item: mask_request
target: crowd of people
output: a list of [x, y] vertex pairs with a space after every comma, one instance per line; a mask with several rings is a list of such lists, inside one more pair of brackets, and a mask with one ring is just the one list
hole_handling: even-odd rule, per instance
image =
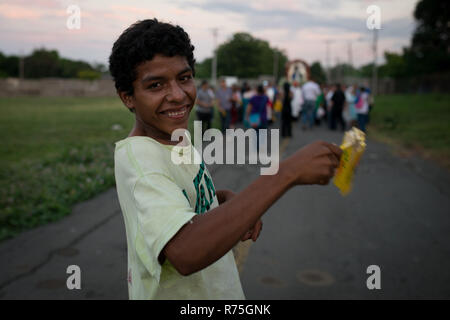
[[345, 86], [338, 83], [333, 85], [320, 85], [311, 79], [302, 84], [297, 81], [284, 83], [281, 89], [276, 85], [267, 81], [252, 88], [247, 82], [239, 86], [235, 84], [229, 87], [223, 78], [219, 83], [218, 89], [214, 90], [206, 80], [202, 82], [197, 94], [197, 105], [196, 109], [197, 119], [202, 121], [204, 131], [210, 128], [214, 115], [214, 107], [219, 111], [222, 132], [229, 128], [235, 128], [239, 122], [246, 128], [264, 129], [273, 124], [278, 124], [281, 130], [281, 137], [292, 137], [292, 127], [295, 122], [300, 123], [303, 130], [311, 130], [316, 126], [326, 125], [330, 130], [340, 130], [344, 131], [354, 126], [366, 132], [366, 126], [369, 120], [369, 113], [372, 107], [372, 101], [370, 89], [363, 86], [352, 85]]

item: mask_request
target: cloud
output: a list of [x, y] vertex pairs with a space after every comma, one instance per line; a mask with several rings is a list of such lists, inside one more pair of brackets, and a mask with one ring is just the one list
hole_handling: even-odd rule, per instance
[[[195, 55], [199, 61], [211, 55], [213, 50], [212, 28], [219, 27], [218, 45], [227, 40], [233, 33], [243, 31], [268, 41], [271, 45], [287, 51], [290, 58], [303, 58], [310, 61], [314, 59], [325, 60], [325, 39], [336, 39], [333, 45], [334, 57], [340, 55], [343, 61], [346, 54], [345, 47], [348, 41], [354, 40], [355, 63], [369, 59], [372, 34], [366, 27], [366, 6], [373, 3], [382, 7], [382, 29], [380, 33], [380, 53], [383, 48], [399, 48], [408, 44], [414, 27], [413, 19], [411, 14], [415, 0], [388, 1], [374, 0], [252, 0], [171, 0], [154, 0], [145, 2], [136, 0], [118, 1], [98, 0], [94, 1], [80, 0], [16, 0], [0, 1], [0, 41], [4, 44], [1, 51], [17, 53], [24, 49], [28, 53], [32, 48], [40, 46], [58, 49], [62, 55], [78, 59], [106, 61], [114, 41], [125, 28], [139, 19], [156, 17], [160, 20], [181, 25], [189, 34], [196, 48]], [[67, 5], [77, 3], [81, 7], [82, 29], [75, 31], [66, 29]], [[356, 42], [359, 38], [364, 38], [364, 42]], [[365, 53], [357, 56], [356, 51]]]
[[0, 4], [0, 15], [8, 19], [38, 19], [41, 15], [41, 13], [35, 10], [27, 8], [22, 6], [14, 5], [3, 3], [4, 4]]
[[[363, 10], [359, 10], [360, 17], [346, 16], [338, 16], [332, 12], [337, 12], [341, 5], [339, 1], [323, 0], [307, 1], [310, 10], [321, 8], [323, 14], [314, 14], [294, 5], [290, 0], [269, 1], [266, 8], [266, 1], [259, 5], [252, 5], [252, 2], [232, 1], [222, 1], [193, 2], [189, 2], [190, 6], [197, 7], [207, 12], [219, 12], [223, 13], [230, 12], [244, 16], [248, 29], [252, 30], [281, 29], [287, 29], [293, 32], [303, 29], [325, 28], [329, 29], [333, 29], [336, 34], [342, 32], [354, 32], [365, 33], [368, 31], [366, 25], [367, 13]], [[413, 29], [413, 23], [410, 17], [391, 20], [384, 23], [386, 32], [382, 31], [389, 37], [393, 37], [402, 38], [409, 37]], [[278, 6], [273, 5], [278, 2]]]
[[380, 34], [385, 37], [392, 38], [410, 38], [416, 26], [416, 24], [412, 19], [408, 18], [398, 18], [400, 19], [395, 19], [382, 23], [381, 28]]

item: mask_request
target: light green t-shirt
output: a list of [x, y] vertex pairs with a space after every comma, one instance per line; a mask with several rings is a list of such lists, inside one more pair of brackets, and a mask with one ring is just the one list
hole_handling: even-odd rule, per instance
[[211, 177], [204, 164], [176, 164], [172, 162], [171, 153], [173, 148], [178, 148], [176, 152], [193, 153], [197, 152], [191, 143], [188, 147], [176, 147], [162, 144], [149, 137], [135, 136], [117, 142], [115, 152], [115, 174], [118, 196], [125, 223], [128, 251], [128, 285], [129, 299], [245, 299], [232, 250], [207, 268], [188, 276], [181, 276], [166, 258], [162, 266], [158, 261], [158, 257], [163, 248], [176, 233], [197, 214], [201, 214], [219, 205]]

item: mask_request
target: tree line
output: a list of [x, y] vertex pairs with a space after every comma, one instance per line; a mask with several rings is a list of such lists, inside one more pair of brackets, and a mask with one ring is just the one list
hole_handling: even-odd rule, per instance
[[29, 55], [21, 58], [21, 57], [14, 55], [7, 56], [0, 52], [0, 77], [22, 77], [34, 79], [51, 77], [62, 78], [98, 79], [106, 72], [106, 67], [102, 64], [98, 64], [92, 65], [84, 61], [67, 59], [59, 56], [59, 53], [55, 50], [48, 50], [44, 48], [36, 49]]

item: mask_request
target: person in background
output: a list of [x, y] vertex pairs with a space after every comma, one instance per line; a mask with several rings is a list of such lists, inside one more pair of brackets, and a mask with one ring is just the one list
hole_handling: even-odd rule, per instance
[[233, 84], [232, 88], [232, 92], [231, 105], [232, 103], [231, 110], [231, 117], [230, 128], [235, 128], [236, 123], [240, 122], [239, 121], [239, 111], [241, 107], [242, 100], [239, 88], [236, 84]]
[[334, 93], [335, 89], [336, 88], [332, 85], [328, 85], [330, 86], [327, 86], [325, 97], [327, 107], [326, 112], [327, 110], [327, 120], [329, 129], [333, 128], [332, 127], [332, 117], [331, 115], [332, 101], [331, 99]]
[[353, 127], [357, 125], [357, 115], [355, 105], [356, 99], [356, 95], [355, 88], [356, 90], [356, 85], [352, 85], [354, 86], [349, 86], [345, 92], [346, 99], [348, 110], [349, 117], [349, 121], [348, 125], [349, 127]]
[[317, 98], [320, 94], [320, 88], [317, 83], [314, 82], [313, 79], [309, 79], [302, 87], [302, 92], [304, 100], [302, 111], [303, 111], [302, 118], [302, 128], [304, 131], [308, 127], [312, 130], [314, 123], [314, 111], [316, 103]]
[[314, 117], [316, 125], [320, 126], [321, 122], [321, 120], [325, 118], [326, 112], [326, 102], [324, 93], [322, 89], [323, 85], [320, 85], [320, 93], [317, 97], [315, 107]]
[[346, 99], [340, 84], [336, 84], [336, 90], [333, 95], [331, 99], [332, 104], [331, 111], [331, 130], [336, 130], [337, 128], [337, 121], [341, 126], [342, 131], [345, 131], [346, 127], [345, 121], [344, 121], [342, 113], [345, 106]]
[[300, 116], [300, 112], [302, 111], [302, 106], [304, 102], [304, 101], [301, 88], [299, 87], [299, 83], [296, 81], [293, 82], [293, 87], [291, 87], [292, 95], [291, 105], [292, 117], [294, 121], [298, 120]]
[[[257, 94], [252, 97], [249, 102], [246, 112], [246, 116], [250, 124], [253, 128], [257, 130], [257, 151], [259, 151], [260, 144], [260, 129], [267, 129], [267, 110], [268, 98], [265, 94], [263, 85], [258, 85], [257, 90]], [[252, 120], [253, 117], [256, 120]]]
[[359, 129], [364, 132], [366, 132], [366, 126], [368, 117], [369, 109], [369, 94], [364, 86], [360, 88], [360, 93], [359, 98], [355, 105], [357, 115], [358, 125]]
[[368, 102], [369, 110], [367, 116], [367, 120], [366, 124], [369, 124], [370, 122], [370, 115], [374, 106], [374, 97], [370, 88], [368, 87], [366, 87], [366, 91], [368, 95]]
[[281, 125], [282, 137], [292, 137], [292, 114], [291, 107], [292, 93], [289, 82], [285, 82], [283, 86], [282, 102], [283, 100], [281, 115]]
[[275, 90], [273, 85], [272, 82], [268, 82], [268, 84], [265, 91], [267, 96], [268, 97], [270, 102], [272, 103], [274, 102], [275, 94]]
[[302, 148], [280, 162], [278, 173], [273, 175], [262, 175], [249, 183], [247, 187], [236, 194], [230, 190], [216, 190], [210, 173], [204, 162], [182, 163], [178, 164], [173, 161], [174, 152], [179, 153], [181, 147], [190, 154], [198, 153], [188, 138], [174, 141], [173, 132], [177, 130], [187, 131], [189, 120], [196, 98], [194, 47], [183, 28], [152, 19], [139, 21], [127, 28], [114, 43], [110, 57], [110, 70], [118, 96], [126, 109], [132, 112], [134, 125], [130, 132], [115, 144], [114, 159], [114, 171], [117, 194], [123, 217], [127, 247], [127, 256], [118, 264], [128, 261], [127, 276], [129, 298], [139, 300], [147, 299], [164, 300], [240, 300], [245, 298], [232, 249], [241, 241], [257, 240], [262, 228], [262, 216], [290, 189], [298, 185], [296, 192], [301, 193], [305, 185], [319, 184], [327, 185], [333, 177], [343, 152], [338, 146], [322, 141], [317, 141]]
[[274, 117], [274, 121], [277, 122], [279, 127], [281, 127], [281, 121], [282, 123], [281, 117], [282, 107], [283, 105], [281, 95], [282, 95], [277, 86], [275, 84], [274, 88], [275, 92], [273, 105]]
[[220, 80], [220, 88], [216, 91], [217, 105], [220, 114], [221, 120], [221, 128], [223, 134], [230, 126], [231, 119], [232, 97], [233, 94], [231, 89], [227, 85], [225, 79]]
[[242, 121], [244, 125], [244, 128], [247, 129], [251, 128], [251, 126], [247, 118], [247, 109], [250, 99], [256, 94], [255, 90], [250, 87], [246, 82], [243, 87], [242, 100], [242, 110], [243, 116]]
[[209, 87], [208, 83], [205, 79], [201, 84], [201, 86], [197, 92], [197, 105], [196, 107], [197, 119], [202, 122], [202, 135], [206, 130], [211, 128], [211, 122], [214, 109], [213, 107], [214, 96], [210, 94], [212, 93]]
[[244, 101], [246, 100], [244, 96], [245, 93], [250, 90], [250, 88], [247, 82], [245, 82], [241, 85], [240, 89], [241, 101], [241, 107], [238, 111], [239, 122], [241, 122], [243, 123], [245, 119], [245, 112], [244, 108], [245, 108], [248, 101]]

